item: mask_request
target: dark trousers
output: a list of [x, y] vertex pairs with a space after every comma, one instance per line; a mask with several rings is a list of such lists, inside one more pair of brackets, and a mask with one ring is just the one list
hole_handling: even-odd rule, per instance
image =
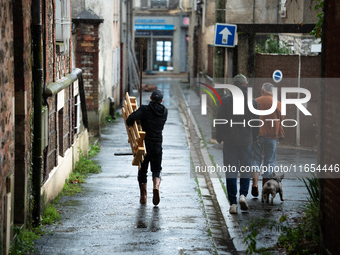
[[144, 160], [139, 171], [138, 172], [138, 182], [143, 183], [147, 183], [147, 175], [149, 163], [150, 163], [151, 167], [152, 176], [153, 178], [157, 177], [159, 178], [161, 177], [161, 173], [162, 167], [161, 168], [162, 158], [162, 144], [160, 143], [147, 143], [146, 141], [145, 145], [146, 149], [146, 155], [144, 156]]

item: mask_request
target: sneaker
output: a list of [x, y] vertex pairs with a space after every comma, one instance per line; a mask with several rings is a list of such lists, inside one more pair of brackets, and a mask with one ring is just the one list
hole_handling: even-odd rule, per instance
[[239, 203], [241, 207], [241, 210], [248, 210], [249, 208], [247, 202], [247, 201], [244, 195], [240, 195], [239, 199]]
[[258, 191], [258, 187], [256, 186], [252, 186], [252, 189], [251, 193], [253, 197], [258, 197], [259, 193]]
[[237, 205], [236, 204], [232, 204], [230, 207], [229, 212], [231, 214], [237, 214]]

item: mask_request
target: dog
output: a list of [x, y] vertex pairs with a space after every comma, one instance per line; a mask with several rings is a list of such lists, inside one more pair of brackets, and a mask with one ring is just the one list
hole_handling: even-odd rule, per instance
[[271, 204], [273, 204], [273, 200], [275, 197], [277, 193], [279, 193], [281, 201], [284, 201], [283, 196], [282, 186], [281, 182], [284, 177], [284, 174], [280, 176], [275, 174], [274, 175], [274, 176], [267, 181], [264, 185], [262, 191], [262, 202], [263, 204], [265, 200], [267, 204], [268, 202], [269, 204], [269, 196], [271, 193]]

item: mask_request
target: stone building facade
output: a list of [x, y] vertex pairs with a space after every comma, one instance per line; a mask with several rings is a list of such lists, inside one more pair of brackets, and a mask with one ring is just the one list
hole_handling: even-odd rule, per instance
[[[27, 222], [32, 220], [30, 208], [32, 200], [30, 200], [32, 186], [30, 173], [36, 168], [32, 155], [38, 149], [32, 145], [34, 133], [36, 129], [32, 121], [37, 120], [42, 131], [41, 143], [42, 153], [37, 157], [42, 159], [42, 165], [37, 175], [42, 177], [38, 187], [42, 195], [34, 198], [41, 200], [39, 212], [42, 213], [46, 203], [55, 198], [61, 190], [65, 181], [78, 158], [79, 148], [86, 152], [88, 148], [88, 139], [87, 130], [83, 124], [79, 88], [82, 84], [79, 79], [81, 73], [80, 69], [73, 70], [72, 66], [71, 11], [71, 0], [49, 0], [43, 1], [21, 0], [16, 1], [0, 0], [0, 105], [1, 109], [0, 120], [0, 215], [0, 254], [8, 254], [13, 235], [13, 225], [24, 227]], [[42, 56], [40, 61], [42, 69], [37, 70], [43, 81], [34, 83], [33, 57], [35, 49], [32, 45], [33, 36], [32, 31], [41, 29], [34, 29], [33, 14], [33, 8], [41, 11], [40, 23], [41, 27], [42, 45], [35, 56]], [[41, 118], [34, 117], [36, 112], [41, 112], [39, 107], [33, 107], [34, 100], [42, 105], [42, 113]], [[32, 93], [36, 89], [40, 90], [42, 98], [34, 97]], [[39, 23], [35, 28], [40, 27]]]

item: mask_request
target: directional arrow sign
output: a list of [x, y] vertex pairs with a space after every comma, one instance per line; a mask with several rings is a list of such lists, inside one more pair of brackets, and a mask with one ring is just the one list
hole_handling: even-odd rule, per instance
[[215, 30], [214, 46], [230, 47], [234, 47], [235, 45], [235, 38], [237, 29], [236, 25], [230, 24], [226, 24], [216, 23]]
[[227, 43], [228, 41], [228, 36], [233, 34], [231, 33], [230, 32], [226, 26], [219, 34], [222, 34], [222, 41], [223, 43]]

